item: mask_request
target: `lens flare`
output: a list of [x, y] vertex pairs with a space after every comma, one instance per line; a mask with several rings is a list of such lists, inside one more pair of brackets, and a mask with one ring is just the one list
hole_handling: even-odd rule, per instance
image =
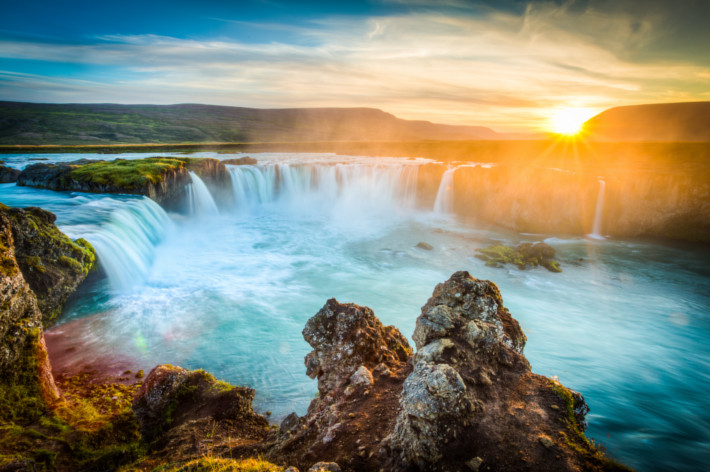
[[580, 132], [585, 121], [586, 121], [597, 113], [593, 110], [585, 108], [565, 108], [557, 111], [551, 118], [551, 124], [552, 130], [556, 133], [566, 135], [574, 135]]

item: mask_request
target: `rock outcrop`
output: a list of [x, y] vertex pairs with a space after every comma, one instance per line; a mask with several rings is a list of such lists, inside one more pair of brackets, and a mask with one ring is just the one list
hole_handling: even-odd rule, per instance
[[0, 204], [0, 213], [10, 220], [14, 244], [13, 251], [18, 265], [26, 282], [37, 297], [37, 303], [42, 315], [42, 322], [45, 327], [55, 321], [61, 312], [63, 305], [95, 265], [95, 252], [89, 243], [82, 239], [73, 241], [61, 232], [54, 223], [57, 217], [52, 213], [35, 207], [21, 209], [8, 207]]
[[521, 243], [516, 247], [506, 246], [501, 244], [497, 244], [481, 249], [477, 249], [475, 257], [485, 261], [487, 266], [501, 268], [506, 264], [511, 263], [516, 265], [519, 269], [524, 270], [529, 266], [534, 267], [541, 266], [552, 272], [562, 272], [559, 263], [554, 259], [556, 250], [544, 242], [533, 243]]
[[202, 371], [188, 371], [179, 367], [159, 365], [149, 373], [133, 402], [133, 409], [141, 425], [143, 440], [151, 444], [152, 453], [158, 455], [164, 454], [182, 458], [198, 457], [206, 453], [228, 453], [230, 457], [240, 457], [244, 455], [255, 455], [263, 451], [265, 441], [270, 433], [269, 424], [266, 418], [254, 412], [252, 408], [254, 390], [244, 387], [235, 387], [217, 380], [209, 373]]
[[201, 158], [153, 157], [134, 160], [118, 159], [110, 161], [80, 160], [68, 163], [52, 164], [40, 163], [29, 165], [22, 171], [17, 180], [18, 185], [59, 190], [65, 190], [95, 193], [111, 193], [144, 195], [163, 205], [171, 205], [185, 197], [185, 186], [191, 183], [189, 172], [193, 171], [199, 176], [214, 190], [225, 191], [230, 188], [230, 178], [225, 166], [217, 159]]
[[280, 437], [268, 456], [279, 462], [294, 464], [306, 470], [319, 460], [337, 462], [344, 470], [379, 470], [386, 459], [382, 442], [394, 425], [394, 412], [397, 408], [399, 391], [408, 372], [407, 363], [413, 352], [405, 338], [395, 327], [382, 325], [371, 309], [353, 304], [342, 304], [331, 298], [318, 313], [307, 322], [302, 335], [314, 349], [306, 357], [307, 374], [318, 379], [318, 397], [312, 401], [305, 418], [297, 418], [295, 414], [286, 418], [282, 424]]
[[0, 184], [7, 183], [13, 183], [17, 181], [20, 174], [20, 171], [16, 169], [0, 165]]
[[30, 350], [31, 339], [37, 337], [37, 333], [42, 325], [42, 316], [35, 297], [24, 278], [15, 258], [14, 243], [11, 220], [4, 213], [0, 211], [0, 340], [0, 377], [5, 378], [13, 377], [23, 354]]
[[52, 402], [60, 396], [53, 379], [42, 331], [43, 318], [38, 302], [17, 261], [13, 222], [7, 214], [6, 207], [0, 210], [0, 390], [5, 386], [25, 388], [28, 394], [40, 396], [47, 402]]
[[93, 161], [81, 160], [68, 163], [52, 164], [40, 163], [27, 166], [22, 172], [17, 181], [18, 185], [59, 190], [77, 191], [95, 193], [115, 193], [145, 195], [161, 204], [182, 196], [184, 187], [191, 182], [188, 172], [183, 162], [170, 158], [147, 158], [139, 161], [118, 159], [113, 161]]
[[258, 164], [258, 160], [249, 156], [243, 156], [245, 157], [229, 159], [225, 159], [221, 161], [223, 164], [236, 165], [254, 165]]
[[279, 437], [268, 455], [272, 460], [307, 468], [319, 461], [335, 461], [346, 471], [452, 471], [456, 470], [531, 471], [628, 470], [606, 458], [584, 436], [584, 416], [589, 410], [581, 395], [548, 378], [533, 374], [523, 352], [526, 338], [519, 325], [505, 307], [495, 283], [472, 278], [467, 272], [457, 272], [446, 282], [438, 285], [419, 316], [414, 334], [417, 352], [413, 357], [403, 336], [392, 327], [383, 327], [369, 308], [330, 300], [306, 325], [304, 336], [314, 350], [306, 356], [307, 373], [318, 378], [319, 397], [313, 400], [305, 417], [290, 415], [282, 424]]

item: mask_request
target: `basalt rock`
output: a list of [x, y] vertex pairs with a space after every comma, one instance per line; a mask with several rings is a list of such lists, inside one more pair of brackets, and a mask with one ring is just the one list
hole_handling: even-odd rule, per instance
[[16, 169], [0, 165], [0, 184], [5, 183], [13, 183], [17, 181], [19, 174], [20, 176], [20, 171]]
[[258, 163], [257, 159], [253, 158], [249, 156], [245, 156], [240, 158], [227, 159], [220, 161], [224, 164], [235, 165], [255, 165]]
[[233, 457], [260, 454], [270, 431], [266, 418], [254, 412], [252, 406], [254, 390], [246, 387], [236, 387], [220, 381], [205, 371], [191, 371], [167, 365], [159, 365], [149, 373], [133, 402], [133, 409], [140, 423], [143, 439], [150, 444], [154, 455], [164, 454], [183, 459], [200, 456], [208, 452]]
[[39, 163], [27, 166], [18, 177], [18, 185], [65, 191], [76, 191], [94, 193], [110, 193], [144, 195], [162, 204], [180, 197], [184, 194], [184, 187], [191, 182], [188, 171], [182, 161], [169, 158], [148, 158], [140, 161], [117, 159], [113, 161], [101, 161], [81, 160], [68, 163], [53, 164]]
[[289, 414], [267, 456], [275, 462], [294, 464], [306, 470], [318, 461], [336, 461], [344, 471], [461, 471], [474, 470], [507, 471], [575, 471], [627, 470], [599, 453], [583, 434], [588, 408], [581, 395], [548, 378], [533, 374], [523, 352], [526, 339], [521, 327], [504, 306], [499, 290], [492, 282], [475, 279], [466, 272], [457, 272], [446, 282], [438, 285], [419, 316], [413, 338], [418, 350], [413, 357], [404, 337], [392, 327], [383, 327], [369, 308], [330, 300], [307, 324], [303, 334], [314, 349], [305, 359], [308, 374], [317, 377], [319, 393], [302, 419]]
[[42, 322], [45, 327], [55, 321], [68, 297], [74, 292], [95, 264], [95, 252], [87, 241], [80, 239], [73, 241], [59, 230], [54, 223], [57, 218], [53, 213], [33, 207], [23, 209], [6, 207], [0, 204], [0, 212], [10, 221], [14, 244], [14, 255], [25, 280], [36, 296], [38, 306], [42, 314]]
[[413, 359], [413, 370], [404, 383], [400, 399], [400, 410], [389, 443], [395, 470], [424, 470], [428, 471], [467, 470], [468, 463], [494, 471], [538, 470], [543, 471], [610, 470], [615, 467], [587, 441], [583, 433], [586, 423], [582, 420], [588, 409], [582, 396], [549, 379], [532, 373], [523, 352], [526, 339], [519, 325], [505, 307], [495, 284], [473, 278], [466, 272], [457, 272], [446, 282], [438, 285], [422, 310], [413, 336], [418, 350]]
[[13, 223], [4, 210], [0, 212], [0, 384], [5, 382], [9, 385], [27, 387], [36, 394], [40, 394], [48, 401], [56, 400], [59, 394], [51, 374], [51, 368], [42, 335], [42, 314], [38, 306], [37, 300], [28, 283], [24, 278], [15, 256], [15, 242], [13, 236]]
[[302, 418], [287, 417], [282, 426], [279, 437], [268, 456], [279, 462], [296, 465], [306, 471], [318, 461], [336, 462], [345, 470], [379, 470], [386, 459], [382, 441], [392, 429], [398, 405], [398, 396], [407, 373], [407, 362], [413, 353], [406, 339], [395, 327], [382, 325], [371, 309], [353, 304], [342, 304], [331, 298], [320, 311], [307, 322], [302, 334], [314, 349], [306, 357], [307, 375], [318, 378], [319, 396], [312, 401], [307, 414]]

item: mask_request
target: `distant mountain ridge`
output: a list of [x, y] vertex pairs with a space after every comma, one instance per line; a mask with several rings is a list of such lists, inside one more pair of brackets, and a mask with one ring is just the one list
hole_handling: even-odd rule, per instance
[[58, 144], [62, 145], [209, 142], [281, 142], [332, 141], [444, 140], [505, 139], [501, 135], [486, 127], [445, 125], [422, 121], [403, 120], [381, 110], [370, 108], [321, 108], [261, 109], [195, 104], [163, 105], [78, 104], [46, 104], [0, 101], [0, 144], [23, 144], [27, 145]]
[[710, 142], [710, 102], [688, 102], [684, 103], [655, 104], [615, 107], [607, 110], [593, 117], [584, 124], [584, 130], [589, 137], [596, 140], [625, 142], [632, 141], [663, 142]]

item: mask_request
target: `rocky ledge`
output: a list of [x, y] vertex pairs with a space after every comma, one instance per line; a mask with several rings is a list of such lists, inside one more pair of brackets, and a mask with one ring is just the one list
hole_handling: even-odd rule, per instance
[[84, 238], [73, 241], [61, 232], [55, 225], [56, 216], [52, 213], [32, 206], [24, 209], [10, 207], [0, 204], [0, 214], [8, 220], [12, 235], [12, 250], [18, 266], [25, 280], [36, 296], [38, 305], [41, 312], [43, 325], [48, 326], [56, 320], [69, 296], [75, 291], [94, 267], [96, 259], [93, 247]]
[[54, 164], [38, 163], [27, 166], [17, 178], [18, 185], [42, 188], [97, 193], [112, 193], [144, 195], [161, 204], [168, 205], [184, 197], [184, 189], [191, 181], [189, 171], [193, 172], [205, 180], [206, 184], [218, 189], [228, 187], [230, 183], [228, 172], [222, 163], [216, 159], [202, 158], [155, 157], [135, 160], [116, 159], [111, 161], [81, 160], [66, 163]]

